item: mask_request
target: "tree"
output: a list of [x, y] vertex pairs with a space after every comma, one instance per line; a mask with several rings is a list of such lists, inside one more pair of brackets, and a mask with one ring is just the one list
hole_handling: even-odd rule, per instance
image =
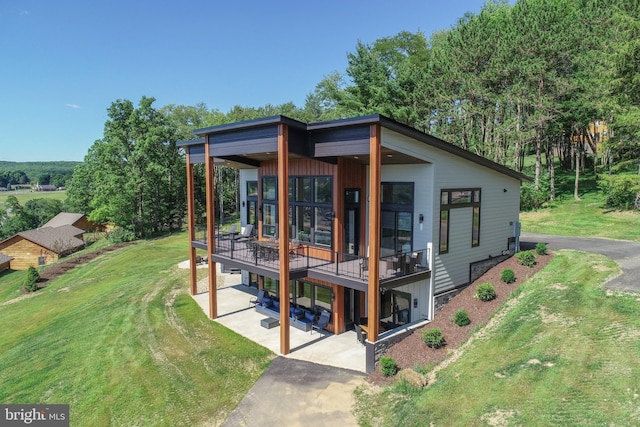
[[8, 196], [6, 202], [7, 208], [0, 216], [0, 240], [3, 240], [16, 234], [23, 231], [35, 228], [38, 226], [38, 219], [23, 208], [15, 196]]
[[68, 189], [69, 204], [89, 213], [89, 218], [96, 222], [110, 222], [143, 237], [162, 230], [172, 230], [180, 228], [186, 207], [186, 200], [183, 190], [186, 178], [184, 159], [177, 147], [177, 128], [168, 121], [166, 117], [153, 107], [154, 98], [143, 97], [137, 109], [129, 100], [116, 100], [108, 109], [109, 120], [105, 123], [104, 136], [91, 147], [83, 165], [75, 168], [73, 178]]

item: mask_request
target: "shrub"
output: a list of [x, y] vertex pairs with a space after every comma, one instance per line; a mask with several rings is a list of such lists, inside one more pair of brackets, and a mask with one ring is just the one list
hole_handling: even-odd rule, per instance
[[604, 175], [598, 181], [598, 186], [602, 192], [607, 196], [606, 203], [609, 206], [620, 209], [630, 209], [634, 207], [636, 196], [640, 191], [640, 176], [636, 174]]
[[380, 359], [380, 368], [383, 375], [387, 377], [395, 375], [398, 369], [395, 359], [389, 356], [382, 356]]
[[431, 348], [438, 349], [444, 347], [446, 344], [444, 336], [439, 328], [433, 328], [431, 329], [427, 329], [422, 332], [422, 337], [427, 346]]
[[129, 230], [125, 229], [121, 227], [117, 227], [108, 233], [107, 238], [112, 244], [116, 244], [121, 243], [134, 241], [136, 238], [135, 233]]
[[501, 280], [505, 283], [511, 283], [515, 282], [516, 279], [514, 271], [511, 269], [504, 269], [501, 273], [501, 277], [500, 275]]
[[482, 301], [490, 301], [496, 298], [496, 294], [495, 289], [493, 285], [489, 283], [485, 283], [477, 286], [477, 291], [474, 297]]
[[463, 326], [469, 325], [471, 322], [467, 312], [466, 311], [461, 309], [456, 312], [455, 316], [455, 320], [454, 320], [457, 325], [462, 327]]
[[519, 252], [515, 255], [518, 260], [519, 260], [520, 264], [529, 267], [533, 267], [535, 264], [535, 255], [533, 251], [531, 250], [527, 250], [529, 251], [523, 251]]
[[542, 243], [537, 243], [535, 248], [536, 254], [541, 255], [546, 255], [548, 250], [546, 244]]
[[37, 290], [37, 284], [40, 278], [38, 271], [33, 266], [29, 266], [26, 277], [24, 282], [23, 287], [26, 292], [33, 292]]

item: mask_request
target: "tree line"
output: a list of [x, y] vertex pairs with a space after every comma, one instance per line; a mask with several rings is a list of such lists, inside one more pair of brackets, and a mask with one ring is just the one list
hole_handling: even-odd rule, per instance
[[[579, 176], [588, 168], [601, 180], [604, 190], [612, 191], [615, 174], [638, 169], [640, 126], [640, 5], [638, 1], [590, 0], [518, 0], [513, 6], [505, 1], [487, 3], [478, 14], [466, 14], [450, 29], [431, 34], [404, 32], [368, 43], [358, 42], [353, 52], [347, 53], [347, 69], [326, 75], [308, 95], [302, 108], [290, 103], [257, 107], [236, 106], [225, 114], [202, 103], [194, 106], [170, 105], [159, 108], [153, 106], [154, 99], [143, 97], [137, 107], [129, 100], [116, 100], [109, 108], [103, 138], [93, 144], [81, 165], [77, 165], [68, 188], [68, 204], [97, 222], [110, 221], [139, 236], [181, 228], [186, 208], [184, 155], [175, 142], [192, 138], [192, 129], [280, 114], [308, 122], [379, 113], [534, 177], [532, 184], [523, 186], [522, 199], [527, 209], [556, 198], [556, 167], [575, 173], [575, 197], [579, 196]], [[234, 169], [215, 166], [217, 213], [222, 219], [238, 211], [238, 174]], [[198, 219], [204, 211], [204, 171], [197, 166], [195, 181], [200, 193], [196, 195]], [[625, 175], [627, 189], [621, 205], [628, 205], [629, 194], [640, 192], [639, 180]], [[606, 123], [606, 132], [596, 132], [595, 121]], [[529, 168], [524, 161], [529, 155], [535, 159]]]
[[81, 162], [63, 161], [39, 162], [16, 162], [0, 161], [0, 187], [11, 188], [15, 186], [28, 185], [53, 185], [57, 187], [62, 187], [66, 185], [66, 181], [70, 179], [73, 173], [74, 167]]

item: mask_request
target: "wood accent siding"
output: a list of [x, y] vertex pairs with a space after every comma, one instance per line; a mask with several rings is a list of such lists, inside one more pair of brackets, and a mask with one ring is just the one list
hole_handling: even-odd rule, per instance
[[360, 188], [360, 241], [359, 254], [366, 254], [365, 244], [366, 228], [366, 196], [367, 192], [366, 185], [366, 165], [346, 158], [338, 158], [338, 182], [336, 214], [336, 240], [336, 252], [345, 253], [344, 242], [344, 193], [347, 188]]
[[39, 267], [39, 257], [45, 257], [45, 265], [51, 264], [59, 259], [59, 255], [20, 236], [17, 235], [4, 242], [0, 248], [0, 252], [6, 255], [14, 258], [11, 262], [11, 268], [14, 270], [27, 270], [30, 266]]

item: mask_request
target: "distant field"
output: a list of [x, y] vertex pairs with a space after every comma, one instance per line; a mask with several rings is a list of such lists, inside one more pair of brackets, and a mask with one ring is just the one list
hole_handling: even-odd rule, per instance
[[55, 199], [63, 201], [66, 199], [66, 191], [38, 192], [27, 190], [20, 190], [18, 191], [9, 191], [0, 193], [0, 206], [4, 206], [6, 203], [7, 197], [11, 196], [15, 196], [22, 207], [28, 201], [32, 199]]

